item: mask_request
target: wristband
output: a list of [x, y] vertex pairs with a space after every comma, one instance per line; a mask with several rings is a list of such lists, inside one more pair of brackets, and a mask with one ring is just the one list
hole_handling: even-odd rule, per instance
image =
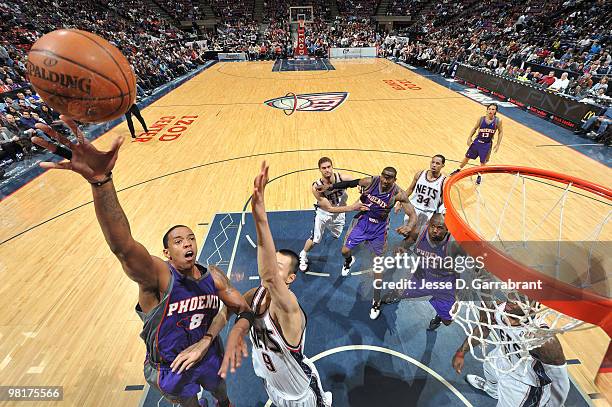
[[464, 358], [465, 352], [461, 351], [457, 351], [455, 354], [456, 357], [459, 357]]
[[253, 324], [255, 319], [255, 315], [253, 311], [249, 310], [250, 311], [244, 311], [239, 314], [236, 318], [235, 323], [237, 323], [240, 319], [244, 319], [248, 320], [250, 328]]
[[210, 337], [211, 341], [215, 339], [214, 338], [212, 334], [208, 333], [207, 333], [203, 335], [205, 336], [203, 337]]
[[112, 172], [110, 172], [107, 174], [107, 178], [101, 181], [94, 182], [88, 181], [92, 185], [96, 187], [99, 187], [107, 183], [112, 180]]

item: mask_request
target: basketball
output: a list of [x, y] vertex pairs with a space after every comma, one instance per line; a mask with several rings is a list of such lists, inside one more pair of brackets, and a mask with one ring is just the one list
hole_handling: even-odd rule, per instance
[[108, 121], [123, 115], [133, 104], [136, 94], [136, 79], [128, 61], [117, 48], [99, 36], [85, 31], [70, 29], [61, 29], [46, 34], [34, 43], [29, 53], [26, 66], [29, 79], [36, 91], [51, 108], [78, 121], [92, 123]]

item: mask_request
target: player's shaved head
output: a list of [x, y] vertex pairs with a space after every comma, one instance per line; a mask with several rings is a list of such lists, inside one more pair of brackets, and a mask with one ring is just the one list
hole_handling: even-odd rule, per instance
[[397, 177], [397, 170], [393, 167], [385, 167], [382, 171], [382, 175], [384, 175], [388, 177], [395, 178]]
[[432, 215], [430, 222], [434, 223], [438, 225], [442, 225], [445, 224], [445, 215], [440, 213], [436, 213]]

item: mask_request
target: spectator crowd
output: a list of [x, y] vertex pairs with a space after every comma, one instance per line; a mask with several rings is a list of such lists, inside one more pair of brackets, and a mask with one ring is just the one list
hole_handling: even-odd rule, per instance
[[[199, 0], [154, 0], [171, 19], [139, 0], [0, 0], [0, 115], [0, 167], [38, 152], [28, 139], [36, 133], [35, 124], [41, 122], [57, 126], [58, 116], [32, 90], [27, 81], [25, 63], [29, 47], [43, 34], [59, 28], [77, 28], [96, 33], [117, 46], [130, 62], [137, 77], [139, 93], [146, 94], [204, 64], [204, 51], [244, 52], [250, 60], [265, 60], [292, 56], [296, 39], [288, 20], [289, 6], [312, 5], [314, 13], [306, 28], [306, 45], [311, 55], [326, 56], [330, 47], [378, 47], [380, 56], [395, 58], [448, 76], [459, 62], [582, 100], [609, 103], [609, 77], [612, 73], [611, 39], [612, 31], [609, 18], [612, 13], [612, 3], [607, 1], [554, 0], [547, 2], [532, 0], [469, 0], [461, 1], [389, 0], [385, 13], [393, 15], [413, 15], [414, 24], [402, 33], [384, 36], [372, 18], [380, 2], [376, 0], [337, 0], [339, 15], [334, 18], [328, 0], [264, 0], [262, 24], [253, 20], [255, 0], [210, 0], [219, 21], [215, 29], [201, 34], [199, 45], [187, 46], [189, 34], [180, 29], [172, 20], [204, 19]], [[606, 129], [609, 118], [602, 114], [599, 127]]]

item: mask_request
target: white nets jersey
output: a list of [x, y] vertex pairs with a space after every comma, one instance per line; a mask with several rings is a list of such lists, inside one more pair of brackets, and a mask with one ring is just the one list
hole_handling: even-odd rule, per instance
[[[347, 195], [346, 189], [329, 189], [321, 193], [331, 204], [332, 206], [336, 207], [341, 206], [345, 206], [348, 198], [348, 193]], [[339, 173], [334, 173], [331, 182], [336, 183], [343, 181]], [[319, 179], [312, 184], [316, 187], [324, 185], [323, 179]], [[319, 204], [315, 203], [315, 208], [319, 209], [318, 205]]]
[[427, 176], [428, 170], [423, 170], [419, 176], [410, 200], [413, 206], [417, 209], [427, 212], [440, 212], [443, 207], [442, 202], [442, 188], [445, 176], [441, 175], [433, 181], [428, 181]]
[[[509, 326], [504, 311], [507, 303], [503, 302], [496, 306], [496, 310], [494, 313], [496, 327], [492, 329], [491, 334], [495, 335], [501, 343], [494, 351], [496, 355], [492, 362], [498, 370], [506, 371], [510, 370], [512, 366], [517, 365], [516, 369], [512, 370], [508, 375], [521, 382], [530, 386], [541, 387], [551, 383], [551, 379], [548, 376], [542, 362], [530, 356], [528, 352], [519, 345], [525, 341], [525, 335], [529, 332], [520, 326]], [[525, 359], [521, 360], [521, 355], [525, 355]]]
[[[305, 328], [301, 338], [300, 343], [295, 347], [288, 343], [283, 336], [277, 324], [266, 309], [262, 314], [258, 314], [250, 331], [250, 336], [253, 346], [252, 354], [253, 364], [256, 375], [264, 379], [267, 387], [271, 387], [275, 396], [287, 401], [295, 401], [313, 398], [313, 406], [324, 405], [323, 400], [324, 396], [320, 384], [318, 373], [313, 365], [303, 353], [305, 338]], [[252, 309], [257, 313], [265, 296], [266, 291], [265, 287], [259, 287], [255, 292], [252, 303]]]

